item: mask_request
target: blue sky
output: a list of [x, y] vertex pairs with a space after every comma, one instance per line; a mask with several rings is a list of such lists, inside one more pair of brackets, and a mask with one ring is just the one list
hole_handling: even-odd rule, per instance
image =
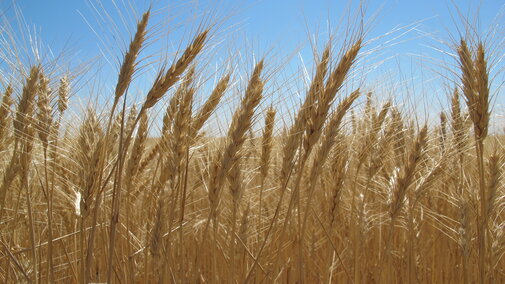
[[[330, 29], [333, 34], [344, 14], [350, 10], [355, 11], [359, 1], [302, 0], [282, 1], [235, 1], [231, 0], [211, 1], [180, 1], [74, 0], [68, 1], [44, 0], [0, 1], [0, 7], [9, 21], [14, 22], [16, 11], [20, 11], [30, 29], [35, 30], [44, 44], [57, 56], [62, 53], [70, 65], [76, 66], [89, 60], [105, 71], [100, 83], [112, 88], [114, 84], [114, 70], [118, 70], [118, 62], [129, 41], [129, 32], [134, 30], [135, 18], [151, 4], [154, 15], [151, 21], [153, 42], [144, 53], [172, 52], [177, 49], [178, 44], [194, 32], [202, 18], [219, 24], [215, 44], [224, 47], [224, 53], [236, 48], [250, 65], [252, 54], [258, 57], [266, 55], [273, 65], [279, 64], [289, 72], [301, 72], [299, 66], [304, 63], [310, 71], [312, 59], [310, 38], [318, 38], [321, 49]], [[399, 100], [408, 100], [411, 108], [419, 104], [430, 107], [436, 104], [439, 109], [447, 106], [444, 98], [437, 97], [433, 92], [444, 92], [444, 82], [439, 73], [446, 73], [447, 59], [439, 49], [449, 50], [446, 44], [458, 36], [457, 27], [462, 28], [460, 14], [472, 20], [478, 19], [476, 25], [480, 34], [488, 33], [489, 26], [500, 21], [495, 18], [503, 12], [505, 1], [491, 0], [474, 1], [426, 0], [369, 0], [365, 3], [367, 19], [373, 19], [367, 39], [380, 38], [370, 43], [370, 49], [386, 45], [370, 56], [366, 63], [373, 67], [374, 71], [368, 74], [368, 80], [384, 83], [380, 89], [389, 90], [399, 77], [412, 81], [402, 86], [394, 86], [396, 94], [392, 94]], [[143, 75], [152, 76], [159, 65], [155, 59], [147, 59], [154, 64], [148, 67]], [[503, 114], [503, 98], [497, 98], [498, 107], [497, 112]], [[406, 27], [386, 37], [381, 37], [399, 27]], [[110, 13], [111, 19], [100, 20], [106, 13]], [[292, 60], [288, 63], [284, 63], [287, 57]], [[290, 98], [295, 104], [298, 98]], [[502, 42], [500, 52], [504, 51]]]
[[[169, 14], [175, 13], [166, 10], [172, 9], [189, 14], [203, 7], [209, 7], [222, 12], [233, 14], [228, 23], [241, 23], [240, 28], [250, 36], [259, 40], [263, 44], [280, 42], [288, 43], [294, 47], [301, 42], [307, 39], [307, 32], [315, 32], [316, 28], [326, 29], [327, 20], [336, 24], [349, 3], [355, 7], [358, 1], [305, 0], [279, 1], [266, 0], [252, 1], [235, 1], [231, 0], [215, 1], [143, 1], [130, 1], [133, 6], [142, 12], [151, 2], [155, 9], [163, 9], [162, 13]], [[365, 3], [369, 15], [379, 12], [378, 18], [373, 26], [373, 32], [378, 35], [388, 31], [399, 25], [407, 25], [424, 19], [423, 25], [427, 31], [433, 31], [444, 32], [446, 28], [453, 31], [455, 14], [454, 3], [456, 3], [463, 14], [473, 17], [478, 13], [481, 17], [481, 27], [487, 27], [502, 7], [505, 1], [491, 0], [476, 1], [462, 0], [455, 1], [441, 0], [370, 0]], [[92, 20], [95, 13], [93, 6], [100, 8], [96, 0], [73, 0], [69, 1], [49, 0], [21, 0], [13, 1], [5, 0], [0, 3], [2, 10], [12, 8], [12, 2], [16, 3], [28, 23], [39, 27], [43, 38], [45, 42], [59, 45], [70, 39], [79, 44], [83, 50], [92, 50], [97, 47], [92, 43], [97, 39], [84, 19]], [[122, 0], [104, 0], [100, 0], [101, 4], [106, 10], [113, 11], [116, 5], [122, 9], [129, 4]]]

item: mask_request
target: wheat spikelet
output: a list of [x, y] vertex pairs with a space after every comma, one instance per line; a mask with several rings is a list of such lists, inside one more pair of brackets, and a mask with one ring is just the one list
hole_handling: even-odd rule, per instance
[[231, 74], [227, 74], [222, 78], [219, 81], [216, 86], [207, 100], [195, 116], [194, 116], [191, 127], [191, 133], [190, 137], [194, 139], [199, 131], [218, 105], [220, 101], [228, 87]]
[[322, 102], [321, 107], [323, 108], [332, 101], [335, 95], [340, 89], [350, 69], [355, 62], [358, 54], [362, 47], [362, 39], [360, 38], [350, 47], [340, 60], [337, 66], [331, 73], [326, 84], [324, 92], [321, 99]]
[[382, 127], [384, 123], [386, 116], [389, 111], [391, 106], [391, 102], [386, 102], [383, 106], [381, 110], [378, 115], [373, 114], [374, 111], [372, 109], [368, 110], [371, 112], [371, 119], [370, 123], [371, 127], [364, 134], [364, 138], [362, 143], [361, 149], [357, 157], [358, 160], [357, 165], [357, 172], [363, 163], [369, 156], [373, 156], [373, 150], [377, 145], [378, 134]]
[[195, 88], [191, 87], [194, 77], [195, 68], [191, 68], [188, 73], [185, 81], [177, 90], [175, 95], [168, 108], [166, 114], [167, 120], [166, 131], [163, 135], [160, 147], [166, 153], [164, 156], [165, 160], [157, 186], [163, 187], [168, 180], [170, 186], [175, 187], [175, 178], [177, 177], [183, 163], [186, 150], [188, 146], [188, 137], [190, 129], [191, 116], [193, 97], [195, 93]]
[[306, 202], [305, 211], [305, 216], [303, 222], [301, 235], [303, 235], [306, 227], [308, 216], [308, 210], [310, 207], [314, 195], [314, 191], [316, 184], [316, 180], [320, 173], [322, 168], [326, 162], [330, 152], [335, 142], [335, 140], [339, 132], [341, 123], [343, 118], [353, 103], [359, 96], [360, 92], [356, 90], [343, 100], [338, 106], [335, 112], [326, 126], [325, 133], [320, 146], [317, 150], [313, 161], [308, 180], [309, 186], [308, 194], [309, 198]]
[[331, 180], [332, 182], [329, 188], [331, 192], [330, 198], [329, 217], [329, 225], [331, 229], [337, 220], [338, 210], [340, 206], [341, 202], [342, 191], [344, 184], [347, 171], [348, 167], [348, 148], [344, 141], [343, 141], [342, 137], [336, 137], [337, 142], [334, 148], [335, 149], [335, 153], [331, 161], [330, 170], [333, 178]]
[[[137, 105], [135, 104], [133, 104], [130, 109], [130, 111], [126, 120], [126, 124], [124, 126], [124, 133], [127, 135], [133, 133], [135, 127], [137, 122], [136, 121], [138, 114], [139, 116]], [[140, 114], [141, 117], [144, 114]], [[125, 137], [128, 139], [129, 139], [129, 137]]]
[[487, 61], [485, 56], [485, 52], [483, 44], [480, 41], [477, 48], [477, 53], [475, 61], [475, 68], [476, 84], [475, 86], [478, 97], [474, 100], [477, 104], [472, 108], [470, 108], [470, 113], [474, 122], [476, 136], [483, 140], [488, 134], [489, 116], [489, 73], [487, 67]]
[[453, 143], [456, 149], [462, 149], [464, 146], [464, 126], [459, 101], [459, 93], [457, 88], [454, 89], [453, 95], [451, 99], [451, 126], [453, 138]]
[[330, 59], [330, 45], [328, 45], [322, 54], [321, 59], [318, 63], [316, 67], [316, 72], [310, 86], [307, 94], [306, 99], [300, 109], [297, 120], [301, 120], [302, 123], [308, 124], [307, 128], [312, 128], [316, 127], [310, 125], [315, 122], [309, 118], [311, 118], [311, 114], [315, 113], [315, 109], [317, 108], [317, 105], [325, 102], [320, 102], [325, 87], [324, 82], [327, 76], [329, 63]]
[[471, 119], [474, 125], [475, 135], [477, 139], [484, 139], [487, 135], [489, 120], [489, 84], [488, 80], [489, 74], [487, 68], [487, 61], [485, 57], [485, 52], [482, 42], [478, 43], [476, 52], [477, 52], [475, 60], [473, 58], [471, 52], [468, 47], [466, 41], [462, 39], [458, 48], [458, 51], [460, 66], [462, 73], [463, 92], [469, 109]]
[[88, 109], [85, 119], [79, 131], [77, 142], [77, 149], [76, 158], [79, 163], [79, 180], [78, 184], [81, 194], [80, 207], [80, 217], [85, 218], [88, 216], [94, 199], [95, 191], [97, 185], [98, 173], [98, 166], [102, 157], [100, 155], [102, 148], [108, 146], [103, 144], [103, 133], [96, 115], [93, 110]]
[[11, 97], [13, 92], [13, 89], [11, 85], [8, 85], [3, 95], [2, 100], [0, 104], [0, 152], [2, 152], [8, 145], [7, 137], [9, 128], [11, 107], [14, 102]]
[[188, 137], [190, 129], [190, 123], [191, 113], [193, 98], [195, 92], [195, 88], [189, 88], [181, 99], [178, 110], [177, 114], [174, 120], [173, 131], [170, 137], [169, 147], [168, 150], [171, 156], [168, 159], [172, 165], [168, 170], [174, 173], [177, 173], [182, 165], [183, 159], [185, 155], [185, 149], [188, 145]]
[[[181, 96], [188, 91], [185, 84], [181, 84], [172, 97], [169, 102], [162, 120], [161, 138], [150, 150], [145, 156], [145, 157], [141, 162], [139, 168], [139, 173], [143, 172], [151, 161], [153, 161], [156, 156], [162, 150], [166, 150], [168, 146], [167, 142], [168, 143], [172, 134], [173, 128], [173, 121], [177, 113], [178, 107], [181, 100]], [[192, 72], [188, 72], [189, 76]], [[187, 77], [192, 79], [192, 76]]]
[[[33, 138], [31, 126], [35, 99], [39, 76], [39, 66], [35, 66], [31, 68], [29, 77], [26, 80], [16, 112], [15, 118], [13, 122], [14, 130], [15, 143], [12, 157], [5, 171], [0, 189], [0, 220], [3, 215], [3, 211], [5, 204], [5, 200], [9, 189], [21, 168], [22, 161], [23, 161], [23, 165], [27, 170], [30, 158]], [[28, 172], [20, 172], [22, 176], [27, 177]], [[24, 177], [23, 182], [27, 182]]]
[[395, 108], [393, 108], [392, 111], [392, 128], [393, 126], [395, 128], [395, 132], [392, 138], [393, 143], [393, 147], [395, 154], [396, 158], [403, 160], [405, 155], [404, 155], [406, 147], [406, 143], [404, 127], [403, 120], [400, 112]]
[[458, 52], [460, 67], [462, 71], [461, 79], [463, 84], [463, 92], [467, 101], [467, 103], [471, 108], [478, 107], [474, 104], [476, 104], [474, 92], [475, 90], [475, 69], [474, 64], [471, 53], [465, 40], [461, 38], [460, 44], [457, 51]]
[[321, 91], [318, 95], [317, 105], [308, 118], [308, 124], [305, 131], [304, 144], [305, 156], [309, 153], [314, 145], [320, 137], [322, 127], [326, 119], [328, 112], [337, 93], [341, 88], [344, 81], [351, 67], [354, 63], [359, 51], [361, 48], [362, 39], [358, 39], [353, 45], [344, 55], [340, 60], [335, 69], [330, 73], [323, 91]]
[[34, 109], [34, 103], [38, 86], [40, 69], [37, 65], [31, 68], [29, 77], [26, 79], [26, 83], [23, 89], [16, 113], [16, 117], [13, 124], [16, 137], [23, 134], [28, 126], [30, 124]]
[[[274, 128], [276, 111], [271, 105], [267, 111], [265, 118], [265, 124], [262, 135], [261, 154], [259, 164], [260, 179], [259, 184], [259, 191], [258, 214], [258, 228], [260, 228], [263, 224], [263, 194], [265, 186], [265, 182], [268, 175], [269, 168], [270, 164], [270, 158], [272, 150], [273, 130]], [[258, 229], [258, 234], [262, 230]]]
[[130, 156], [126, 166], [125, 175], [125, 179], [124, 181], [127, 189], [130, 189], [133, 181], [137, 173], [141, 158], [144, 151], [147, 138], [148, 118], [147, 114], [144, 113], [141, 118], [139, 126], [135, 140], [133, 144]]
[[68, 76], [64, 75], [60, 80], [60, 84], [58, 90], [58, 109], [60, 113], [61, 114], [65, 112], [65, 111], [68, 107], [68, 103], [70, 91], [70, 84]]
[[178, 59], [176, 63], [169, 68], [166, 72], [162, 69], [157, 76], [152, 87], [148, 93], [141, 111], [148, 109], [155, 105], [168, 90], [178, 81], [180, 76], [186, 69], [201, 51], [205, 45], [209, 31], [210, 30], [205, 30], [194, 38], [191, 44], [187, 47], [182, 56]]
[[170, 100], [165, 112], [165, 114], [163, 118], [163, 121], [161, 133], [162, 137], [169, 134], [173, 127], [173, 121], [176, 115], [177, 111], [177, 109], [181, 100], [181, 97], [187, 90], [184, 85], [181, 84], [174, 94], [172, 98]]
[[141, 161], [138, 170], [139, 173], [143, 173], [146, 169], [150, 162], [154, 160], [154, 159], [158, 153], [161, 146], [161, 144], [160, 143], [156, 143], [154, 147], [150, 148], [150, 150], [145, 154], [143, 159]]
[[262, 139], [262, 143], [260, 163], [260, 170], [261, 184], [263, 184], [267, 176], [270, 163], [270, 158], [272, 150], [273, 134], [274, 127], [275, 121], [276, 110], [271, 106], [267, 111], [265, 118], [265, 126], [263, 132]]
[[239, 201], [242, 195], [242, 180], [241, 167], [240, 163], [242, 158], [241, 152], [237, 153], [234, 159], [235, 161], [231, 167], [227, 176], [227, 178], [230, 184], [230, 189], [234, 206], [238, 207]]
[[410, 150], [406, 163], [402, 169], [394, 187], [393, 192], [393, 199], [390, 206], [390, 211], [389, 213], [392, 220], [396, 218], [401, 208], [408, 189], [412, 183], [416, 169], [421, 158], [424, 146], [426, 145], [427, 139], [427, 126], [425, 125], [420, 131], [415, 142]]
[[150, 11], [148, 11], [143, 14], [142, 19], [138, 22], [137, 26], [137, 30], [133, 39], [130, 44], [128, 52], [125, 55], [119, 73], [118, 77], [118, 81], [115, 90], [115, 96], [113, 105], [113, 109], [116, 106], [120, 98], [125, 92], [129, 85], [132, 79], [132, 77], [135, 71], [136, 63], [137, 58], [140, 51], [144, 42], [146, 34], [146, 29], [150, 15]]
[[315, 75], [304, 101], [298, 112], [293, 124], [289, 130], [283, 146], [283, 161], [280, 170], [280, 178], [281, 184], [285, 184], [288, 179], [297, 151], [298, 146], [302, 143], [301, 139], [306, 128], [313, 128], [316, 126], [309, 126], [315, 122], [311, 118], [312, 113], [313, 113], [319, 98], [323, 95], [320, 94], [324, 91], [324, 81], [327, 76], [330, 57], [330, 45], [328, 45], [324, 51], [319, 62], [317, 62], [316, 71]]
[[37, 100], [38, 111], [37, 115], [38, 131], [39, 137], [42, 142], [44, 149], [47, 149], [48, 143], [48, 138], [50, 131], [52, 123], [52, 110], [50, 104], [50, 98], [51, 90], [49, 87], [49, 79], [42, 74], [41, 73], [38, 94], [38, 102]]
[[230, 140], [229, 146], [223, 157], [223, 162], [228, 162], [232, 160], [235, 153], [237, 153], [239, 149], [245, 141], [245, 134], [250, 128], [255, 110], [261, 100], [263, 91], [264, 83], [260, 77], [263, 69], [263, 60], [262, 60], [256, 64], [240, 106], [238, 110], [235, 113], [228, 132], [228, 136]]
[[262, 60], [256, 64], [240, 106], [234, 114], [227, 135], [227, 143], [222, 155], [218, 156], [211, 170], [210, 175], [209, 196], [214, 208], [215, 208], [220, 189], [230, 169], [237, 159], [237, 154], [245, 141], [245, 135], [248, 129], [250, 128], [255, 110], [262, 97], [264, 83], [260, 77], [263, 67], [263, 60]]

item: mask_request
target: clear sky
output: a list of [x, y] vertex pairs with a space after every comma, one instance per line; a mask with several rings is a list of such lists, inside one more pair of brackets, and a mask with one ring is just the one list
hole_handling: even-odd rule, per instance
[[[327, 32], [336, 28], [346, 11], [354, 11], [360, 1], [320, 0], [279, 0], [235, 1], [231, 0], [211, 1], [81, 0], [2, 0], [0, 6], [6, 18], [14, 22], [16, 11], [20, 12], [31, 30], [35, 29], [43, 42], [56, 56], [62, 53], [74, 66], [98, 56], [111, 59], [103, 65], [117, 71], [118, 61], [129, 40], [128, 30], [134, 30], [135, 18], [151, 4], [155, 15], [150, 22], [154, 25], [152, 36], [160, 41], [149, 48], [162, 51], [165, 46], [176, 49], [181, 40], [191, 34], [203, 18], [220, 24], [219, 28], [226, 36], [218, 34], [217, 38], [226, 41], [217, 43], [227, 46], [228, 50], [236, 48], [245, 56], [249, 54], [265, 55], [276, 65], [284, 59], [291, 56], [297, 67], [302, 61], [310, 69], [311, 55], [309, 36], [317, 34], [320, 40], [327, 39]], [[429, 94], [433, 85], [440, 89], [444, 87], [440, 82], [440, 72], [444, 72], [446, 58], [438, 48], [449, 50], [445, 44], [458, 36], [457, 27], [462, 28], [460, 14], [474, 21], [478, 16], [477, 29], [482, 34], [489, 34], [489, 26], [504, 20], [503, 13], [505, 0], [369, 0], [365, 2], [367, 19], [374, 19], [367, 37], [371, 39], [382, 36], [399, 27], [408, 27], [371, 43], [371, 49], [386, 45], [369, 57], [376, 71], [367, 76], [373, 80], [382, 80], [385, 74], [394, 73], [393, 77], [418, 78], [425, 90], [418, 90], [417, 98], [434, 102], [440, 107], [447, 107], [446, 101]], [[504, 115], [502, 96], [497, 99], [499, 115]], [[103, 19], [105, 12], [110, 13], [111, 19]], [[502, 39], [498, 51], [504, 52]], [[283, 67], [295, 69], [291, 62]], [[416, 105], [417, 99], [410, 98], [410, 103]], [[381, 87], [386, 89], [392, 86], [388, 83]], [[410, 91], [403, 90], [403, 96]], [[116, 82], [111, 79], [111, 86]]]
[[[311, 33], [318, 27], [325, 29], [327, 19], [336, 25], [349, 3], [355, 7], [358, 1], [302, 0], [282, 0], [236, 1], [232, 0], [212, 1], [131, 1], [125, 4], [126, 0], [99, 0], [106, 10], [115, 11], [115, 5], [122, 9], [127, 5], [132, 5], [137, 8], [139, 12], [144, 10], [151, 2], [155, 9], [161, 9], [167, 15], [173, 15], [173, 9], [183, 13], [191, 13], [203, 7], [210, 7], [225, 13], [234, 14], [228, 23], [239, 23], [242, 30], [264, 44], [277, 42], [290, 43], [292, 49], [301, 42], [307, 39], [307, 24]], [[407, 25], [424, 19], [423, 29], [428, 32], [434, 31], [443, 32], [447, 28], [452, 30], [454, 26], [453, 18], [457, 16], [454, 7], [455, 2], [463, 14], [473, 17], [479, 13], [482, 27], [487, 27], [503, 6], [505, 1], [497, 0], [484, 0], [480, 1], [460, 0], [455, 1], [445, 0], [369, 0], [365, 2], [369, 15], [379, 13], [378, 17], [373, 26], [373, 32], [378, 35], [388, 31], [399, 25]], [[94, 8], [101, 9], [97, 0], [72, 0], [68, 1], [52, 0], [2, 0], [0, 6], [5, 11], [12, 7], [12, 3], [16, 4], [28, 23], [39, 27], [43, 38], [45, 42], [59, 45], [70, 39], [77, 44], [84, 50], [93, 50], [96, 37], [84, 19], [91, 21], [95, 14]]]

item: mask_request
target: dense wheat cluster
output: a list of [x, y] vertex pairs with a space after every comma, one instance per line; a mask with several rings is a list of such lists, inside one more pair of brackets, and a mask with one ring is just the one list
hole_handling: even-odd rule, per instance
[[[505, 191], [503, 183], [504, 148], [497, 134], [488, 130], [492, 105], [488, 46], [477, 37], [459, 38], [453, 49], [455, 69], [450, 95], [450, 109], [440, 114], [440, 123], [430, 123], [408, 114], [393, 102], [377, 102], [374, 93], [363, 87], [352, 91], [348, 86], [357, 78], [351, 75], [366, 43], [365, 33], [357, 31], [339, 46], [330, 41], [315, 60], [312, 77], [299, 105], [292, 110], [292, 122], [279, 116], [276, 105], [263, 104], [272, 67], [267, 58], [258, 60], [246, 75], [227, 70], [210, 90], [199, 85], [203, 55], [213, 34], [213, 27], [201, 28], [171, 62], [163, 65], [139, 105], [125, 105], [125, 98], [139, 66], [139, 57], [149, 32], [150, 11], [141, 16], [117, 76], [117, 82], [107, 109], [87, 108], [79, 122], [64, 122], [75, 76], [53, 76], [44, 65], [22, 66], [16, 81], [4, 80], [0, 112], [0, 283], [88, 283], [92, 282], [127, 283], [505, 283]], [[224, 95], [241, 97], [223, 137], [208, 136], [202, 129], [220, 106]], [[154, 106], [166, 101], [160, 134], [152, 131]]]

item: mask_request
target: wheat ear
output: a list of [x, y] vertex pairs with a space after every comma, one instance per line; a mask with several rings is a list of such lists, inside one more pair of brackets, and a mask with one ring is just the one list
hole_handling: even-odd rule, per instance
[[118, 81], [115, 90], [115, 96], [112, 109], [114, 110], [120, 98], [126, 91], [132, 79], [137, 63], [137, 58], [141, 50], [143, 44], [145, 40], [147, 26], [150, 15], [150, 11], [149, 10], [143, 14], [142, 19], [138, 22], [136, 31], [135, 35], [130, 44], [129, 48], [124, 57], [122, 65], [121, 65], [118, 77]]
[[0, 152], [7, 148], [9, 143], [7, 137], [11, 119], [10, 120], [11, 107], [14, 103], [11, 97], [13, 92], [13, 88], [9, 84], [5, 90], [4, 94], [0, 103]]
[[205, 30], [194, 38], [192, 42], [186, 49], [180, 58], [166, 72], [162, 69], [157, 76], [152, 87], [148, 93], [143, 106], [141, 112], [154, 106], [179, 79], [181, 75], [202, 50], [206, 43], [209, 30]]

